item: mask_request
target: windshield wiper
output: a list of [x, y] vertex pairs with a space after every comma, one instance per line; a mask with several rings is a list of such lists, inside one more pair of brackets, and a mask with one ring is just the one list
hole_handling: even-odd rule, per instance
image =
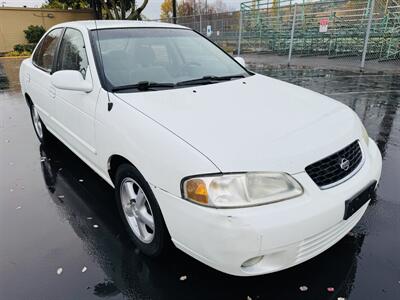
[[119, 86], [112, 88], [112, 92], [127, 90], [136, 89], [140, 91], [146, 91], [157, 88], [173, 88], [177, 86], [196, 85], [202, 85], [214, 83], [222, 81], [227, 81], [238, 78], [243, 78], [246, 76], [240, 73], [239, 75], [219, 76], [208, 75], [197, 79], [193, 79], [179, 82], [175, 84], [173, 83], [162, 83], [146, 81], [141, 81], [135, 84]]
[[238, 74], [240, 75], [217, 76], [209, 75], [201, 77], [201, 78], [183, 81], [179, 82], [176, 84], [177, 86], [190, 85], [199, 85], [215, 83], [221, 81], [227, 81], [238, 78], [243, 78], [246, 76], [242, 74]]
[[141, 81], [135, 84], [120, 86], [114, 87], [112, 88], [112, 92], [127, 90], [136, 89], [140, 91], [145, 91], [156, 88], [174, 88], [176, 84], [170, 83], [161, 83], [145, 81]]

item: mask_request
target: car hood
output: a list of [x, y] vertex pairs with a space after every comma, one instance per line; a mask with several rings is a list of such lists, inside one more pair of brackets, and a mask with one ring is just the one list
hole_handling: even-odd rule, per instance
[[207, 85], [160, 91], [153, 91], [138, 93], [119, 93], [115, 95], [177, 135], [206, 156], [223, 172], [254, 171], [281, 171], [293, 174], [304, 171], [306, 166], [341, 149], [355, 140], [360, 136], [360, 123], [354, 112], [346, 106], [325, 96], [291, 84], [257, 74], [247, 78]]

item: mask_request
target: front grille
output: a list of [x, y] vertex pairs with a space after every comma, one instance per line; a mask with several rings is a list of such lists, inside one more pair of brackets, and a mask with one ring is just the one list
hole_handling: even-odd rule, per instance
[[358, 141], [355, 141], [348, 146], [341, 150], [325, 158], [306, 167], [305, 169], [308, 174], [318, 186], [322, 188], [326, 188], [331, 185], [339, 181], [347, 176], [353, 172], [360, 164], [362, 160], [362, 152]]

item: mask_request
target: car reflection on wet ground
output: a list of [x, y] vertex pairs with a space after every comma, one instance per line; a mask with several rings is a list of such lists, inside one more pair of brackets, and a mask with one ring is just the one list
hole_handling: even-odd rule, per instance
[[317, 257], [296, 267], [273, 274], [249, 278], [233, 277], [213, 270], [177, 250], [172, 250], [163, 259], [153, 260], [143, 256], [130, 244], [121, 224], [114, 202], [112, 189], [62, 144], [55, 142], [46, 147], [40, 147], [32, 129], [29, 113], [18, 87], [18, 61], [0, 60], [0, 276], [0, 299], [88, 299], [92, 298], [125, 299], [335, 299], [342, 297], [349, 299], [400, 299], [400, 184], [400, 75], [369, 74], [365, 75], [344, 72], [317, 70], [258, 70], [266, 74], [303, 86], [330, 96], [352, 107], [363, 121], [371, 137], [378, 142], [384, 158], [382, 179], [376, 195], [365, 215], [353, 231], [333, 247]]

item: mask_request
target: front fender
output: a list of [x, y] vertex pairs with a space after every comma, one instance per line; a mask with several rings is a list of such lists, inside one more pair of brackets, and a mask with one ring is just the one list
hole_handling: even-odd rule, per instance
[[182, 178], [195, 174], [216, 173], [221, 172], [208, 158], [172, 132], [129, 104], [112, 94], [108, 94], [113, 105], [111, 111], [107, 111], [107, 93], [102, 90], [96, 111], [96, 139], [99, 163], [104, 173], [108, 173], [108, 161], [111, 156], [117, 154], [131, 162], [142, 174], [149, 184], [167, 191], [177, 196], [181, 196], [180, 185]]

